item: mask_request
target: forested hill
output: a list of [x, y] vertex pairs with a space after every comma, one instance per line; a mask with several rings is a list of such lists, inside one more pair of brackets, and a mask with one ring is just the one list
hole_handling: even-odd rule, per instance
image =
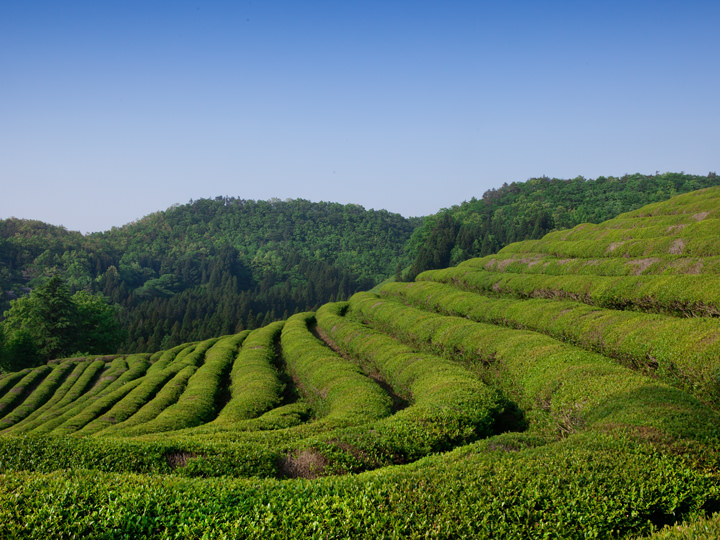
[[582, 223], [599, 223], [650, 203], [664, 201], [676, 195], [720, 184], [720, 177], [712, 172], [706, 176], [672, 173], [649, 175], [634, 174], [621, 177], [599, 177], [593, 180], [580, 177], [568, 180], [543, 177], [504, 185], [500, 188], [486, 191], [480, 200], [475, 198], [426, 218], [422, 226], [415, 231], [409, 245], [409, 250], [414, 257], [413, 265], [406, 274], [406, 279], [411, 279], [424, 270], [443, 268], [474, 257], [490, 255], [509, 244], [517, 241], [540, 238], [550, 231], [574, 227]]
[[220, 197], [195, 201], [146, 216], [138, 221], [106, 232], [83, 235], [39, 222], [13, 219], [0, 221], [0, 286], [4, 292], [2, 310], [8, 309], [10, 300], [24, 294], [51, 275], [61, 275], [72, 291], [84, 289], [104, 294], [121, 307], [118, 318], [128, 334], [120, 349], [130, 352], [148, 350], [256, 326], [368, 288], [395, 272], [397, 265], [411, 263], [403, 248], [420, 219], [410, 219], [385, 211], [366, 210], [360, 206], [300, 200], [253, 201]]
[[[720, 180], [713, 172], [705, 176], [667, 173], [648, 176], [637, 174], [617, 178], [577, 179], [568, 180], [537, 178], [487, 191], [484, 195], [425, 218], [408, 218], [385, 211], [366, 210], [360, 206], [302, 200], [255, 201], [224, 197], [198, 200], [157, 212], [128, 225], [88, 236], [36, 221], [12, 219], [0, 220], [0, 315], [9, 308], [11, 299], [22, 297], [54, 275], [60, 275], [70, 290], [105, 294], [118, 309], [117, 319], [126, 336], [117, 344], [119, 352], [144, 352], [264, 325], [299, 311], [314, 309], [328, 301], [345, 299], [355, 292], [368, 289], [402, 269], [407, 280], [424, 270], [445, 267], [475, 256], [485, 256], [515, 241], [538, 238], [548, 232], [587, 222], [597, 223], [652, 202], [665, 200], [676, 194], [720, 184]], [[67, 352], [114, 352], [105, 349]]]

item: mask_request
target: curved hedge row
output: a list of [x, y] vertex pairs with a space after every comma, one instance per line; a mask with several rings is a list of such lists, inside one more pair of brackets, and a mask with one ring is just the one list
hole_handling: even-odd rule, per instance
[[0, 378], [0, 398], [8, 391], [22, 378], [28, 374], [31, 370], [31, 368], [26, 368], [26, 369], [16, 372], [4, 374], [2, 378]]
[[[27, 417], [33, 412], [37, 410], [43, 403], [47, 402], [58, 389], [63, 380], [74, 365], [73, 363], [64, 363], [53, 367], [49, 374], [42, 380], [27, 398], [10, 413], [0, 417], [0, 430], [7, 428], [17, 423]], [[1, 405], [6, 398], [3, 397], [0, 401]]]
[[230, 376], [230, 399], [211, 424], [230, 427], [237, 422], [257, 417], [279, 405], [282, 399], [284, 384], [280, 379], [278, 372], [273, 365], [276, 360], [276, 343], [285, 324], [281, 321], [253, 331], [247, 337], [234, 362]]
[[[108, 367], [103, 360], [92, 361], [82, 372], [65, 394], [60, 400], [35, 420], [25, 425], [19, 424], [11, 428], [12, 432], [22, 432], [45, 433], [49, 432], [62, 423], [69, 417], [68, 412], [74, 410], [81, 410], [83, 405], [90, 397], [110, 383], [114, 377], [108, 375], [106, 380], [102, 382], [102, 376], [106, 373], [121, 373], [128, 368], [124, 358], [115, 358]], [[92, 382], [99, 378], [97, 384], [91, 387]]]
[[74, 366], [71, 372], [65, 379], [57, 390], [53, 394], [48, 401], [41, 405], [25, 418], [11, 426], [8, 430], [12, 429], [12, 433], [21, 433], [29, 431], [41, 424], [45, 413], [53, 408], [64, 399], [68, 392], [73, 388], [84, 372], [91, 365], [91, 361], [85, 361], [81, 360], [77, 362], [67, 362], [66, 364]]
[[452, 284], [472, 291], [511, 295], [521, 298], [563, 298], [576, 300], [592, 305], [614, 309], [635, 309], [653, 312], [660, 312], [679, 317], [694, 316], [720, 316], [720, 277], [707, 275], [622, 276], [599, 276], [577, 275], [559, 276], [536, 274], [524, 274], [498, 273], [460, 267], [424, 272], [417, 277], [417, 281], [434, 281]]
[[13, 385], [0, 399], [0, 414], [4, 415], [12, 411], [15, 406], [21, 403], [30, 388], [37, 384], [52, 371], [49, 366], [42, 366], [37, 368], [33, 369], [28, 372]]
[[629, 275], [658, 275], [707, 274], [711, 275], [720, 273], [720, 257], [695, 257], [661, 256], [655, 254], [651, 257], [635, 258], [559, 258], [541, 254], [532, 253], [526, 254], [493, 255], [478, 259], [471, 259], [460, 264], [457, 268], [480, 268], [490, 272], [504, 272], [520, 274], [618, 276]]
[[[137, 435], [152, 432], [152, 426], [159, 415], [169, 407], [176, 403], [185, 390], [189, 380], [204, 360], [206, 351], [216, 343], [218, 339], [214, 338], [183, 348], [163, 370], [147, 378], [136, 389], [137, 394], [130, 393], [125, 401], [118, 403], [121, 414], [126, 419], [107, 428], [100, 432], [101, 435]], [[140, 405], [144, 395], [145, 403]], [[118, 410], [111, 413], [116, 414]]]
[[555, 338], [611, 357], [630, 367], [661, 377], [665, 381], [679, 386], [720, 407], [720, 323], [717, 319], [697, 318], [682, 319], [655, 314], [604, 309], [572, 301], [537, 299], [523, 300], [491, 297], [460, 290], [448, 285], [426, 281], [406, 284], [392, 282], [381, 289], [382, 296], [397, 297], [425, 309], [487, 323], [541, 332]]
[[309, 325], [314, 323], [314, 315], [310, 313], [300, 313], [289, 318], [282, 329], [281, 340], [282, 348], [288, 369], [300, 390], [313, 405], [318, 416], [329, 422], [350, 425], [366, 422], [389, 415], [391, 411], [390, 399], [380, 386], [367, 376], [358, 365], [343, 358], [328, 347], [310, 332]]
[[604, 356], [563, 343], [542, 334], [524, 330], [515, 330], [455, 317], [433, 314], [367, 293], [358, 293], [350, 299], [351, 310], [355, 311], [371, 324], [420, 348], [483, 367], [484, 376], [521, 406], [537, 429], [542, 426], [548, 435], [561, 437], [589, 428], [603, 430], [611, 426], [622, 426], [637, 430], [652, 428], [669, 436], [700, 440], [713, 439], [720, 436], [720, 423], [716, 423], [717, 414], [709, 411], [697, 400], [679, 390], [657, 382], [613, 362]]
[[395, 391], [409, 399], [410, 405], [384, 420], [373, 425], [378, 445], [390, 446], [397, 455], [396, 459], [407, 463], [430, 453], [449, 449], [489, 435], [506, 427], [497, 421], [507, 406], [507, 402], [463, 367], [434, 355], [419, 353], [390, 337], [342, 317], [345, 303], [324, 305], [318, 312], [318, 324], [338, 345], [363, 364], [372, 366]]
[[[63, 407], [54, 409], [48, 413], [47, 420], [32, 431], [37, 434], [53, 432], [59, 435], [71, 433], [95, 417], [88, 418], [88, 407], [96, 411], [95, 404], [97, 400], [124, 388], [126, 384], [136, 380], [144, 374], [148, 366], [149, 355], [143, 354], [130, 356], [125, 359], [119, 358], [114, 360], [108, 368], [99, 374], [99, 378], [93, 386]], [[75, 423], [74, 418], [79, 415], [79, 426]], [[85, 370], [81, 379], [87, 376], [89, 370]], [[88, 379], [87, 384], [93, 382]]]
[[659, 254], [688, 256], [693, 257], [718, 256], [718, 244], [715, 236], [691, 237], [666, 236], [649, 239], [633, 239], [612, 241], [608, 240], [578, 240], [572, 241], [528, 240], [507, 246], [499, 251], [500, 255], [523, 253], [543, 253], [557, 257], [582, 258], [605, 257], [646, 257]]
[[[247, 335], [247, 331], [240, 334], [203, 341], [184, 361], [190, 363], [190, 357], [204, 360], [202, 364], [193, 371], [182, 391], [171, 405], [165, 405], [153, 419], [132, 429], [132, 434], [155, 433], [176, 430], [204, 423], [213, 418], [216, 413], [216, 395], [227, 371], [231, 365], [238, 347]], [[124, 429], [124, 425], [119, 425], [119, 429]]]

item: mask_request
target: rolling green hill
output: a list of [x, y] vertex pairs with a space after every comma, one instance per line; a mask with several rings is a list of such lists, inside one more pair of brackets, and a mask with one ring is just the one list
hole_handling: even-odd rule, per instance
[[662, 174], [646, 175], [637, 173], [620, 177], [610, 177], [562, 179], [544, 177], [506, 184], [499, 188], [486, 191], [480, 199], [474, 198], [427, 217], [414, 232], [408, 244], [408, 250], [415, 260], [407, 272], [413, 278], [421, 271], [455, 265], [470, 258], [492, 254], [511, 243], [528, 239], [538, 239], [553, 230], [570, 228], [582, 223], [599, 223], [650, 203], [664, 201], [676, 195], [720, 184], [720, 178], [713, 171], [706, 176], [667, 172]]
[[508, 246], [496, 254], [464, 262], [457, 267], [424, 272], [412, 283], [391, 283], [260, 328], [186, 344], [153, 353], [63, 359], [0, 377], [0, 518], [6, 537], [69, 538], [642, 538], [666, 526], [689, 525], [659, 533], [664, 537], [713, 538], [719, 522], [709, 517], [720, 510], [720, 188], [709, 188], [647, 206], [598, 225], [587, 224]]

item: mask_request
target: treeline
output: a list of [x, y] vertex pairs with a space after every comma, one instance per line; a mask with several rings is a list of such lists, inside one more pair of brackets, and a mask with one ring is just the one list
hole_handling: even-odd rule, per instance
[[720, 184], [720, 178], [713, 171], [706, 176], [672, 173], [649, 175], [634, 174], [621, 177], [599, 177], [593, 180], [580, 177], [568, 180], [543, 177], [504, 185], [500, 188], [486, 191], [480, 200], [475, 198], [428, 217], [414, 233], [409, 243], [409, 249], [415, 260], [403, 276], [408, 281], [424, 270], [444, 268], [474, 257], [484, 256], [495, 253], [508, 244], [527, 239], [538, 239], [553, 230], [570, 228], [585, 222], [598, 223], [650, 203], [664, 201], [675, 195]]
[[150, 351], [212, 336], [258, 327], [296, 312], [313, 309], [326, 302], [344, 299], [357, 291], [369, 288], [393, 273], [398, 264], [409, 265], [410, 259], [403, 248], [420, 219], [410, 219], [385, 211], [366, 210], [360, 206], [298, 200], [251, 201], [226, 197], [194, 201], [149, 215], [136, 222], [105, 232], [85, 235], [35, 221], [9, 219], [0, 221], [0, 287], [3, 291], [0, 313], [9, 309], [11, 301], [24, 296], [55, 274], [61, 276], [70, 290], [104, 294], [117, 308], [117, 317], [126, 334], [118, 349], [124, 352]]
[[[167, 348], [184, 342], [205, 339], [212, 336], [233, 333], [266, 325], [275, 320], [285, 319], [293, 313], [317, 308], [325, 300], [329, 301], [347, 298], [357, 291], [371, 288], [376, 283], [368, 278], [360, 278], [336, 266], [318, 260], [312, 261], [299, 257], [297, 253], [288, 255], [283, 269], [276, 273], [267, 272], [258, 283], [248, 270], [238, 263], [237, 252], [234, 248], [222, 248], [220, 254], [214, 254], [204, 263], [208, 270], [202, 272], [198, 283], [174, 293], [167, 286], [147, 282], [130, 294], [122, 293], [124, 282], [111, 270], [103, 276], [101, 291], [122, 307], [119, 317], [128, 334], [121, 348], [125, 351], [151, 351]], [[182, 283], [175, 274], [163, 274], [175, 277], [161, 280], [170, 283]]]

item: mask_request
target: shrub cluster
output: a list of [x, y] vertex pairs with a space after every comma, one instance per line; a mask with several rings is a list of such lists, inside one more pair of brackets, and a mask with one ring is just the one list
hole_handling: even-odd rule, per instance
[[[363, 474], [306, 481], [245, 480], [228, 478], [196, 479], [155, 475], [111, 474], [90, 470], [6, 474], [0, 484], [0, 515], [6, 536], [39, 539], [102, 536], [118, 538], [301, 538], [480, 538], [537, 539], [628, 538], [652, 532], [652, 528], [703, 515], [719, 501], [716, 477], [697, 470], [685, 455], [665, 455], [598, 436], [538, 447], [527, 446], [522, 439], [501, 436], [407, 466], [390, 468]], [[126, 457], [109, 445], [102, 456]]]

